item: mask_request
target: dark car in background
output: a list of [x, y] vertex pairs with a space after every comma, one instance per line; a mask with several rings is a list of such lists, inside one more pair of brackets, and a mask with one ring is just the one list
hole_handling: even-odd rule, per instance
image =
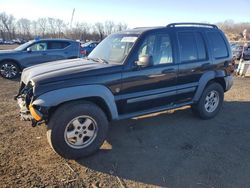
[[100, 42], [95, 41], [91, 41], [83, 44], [81, 44], [81, 54], [84, 58], [84, 56], [88, 56], [92, 51], [99, 43]]
[[242, 45], [237, 44], [232, 46], [231, 47], [233, 58], [239, 60], [240, 59], [242, 55], [242, 51], [243, 47]]
[[246, 60], [250, 60], [250, 44], [246, 45], [248, 46], [244, 46], [244, 52], [243, 50], [243, 46], [241, 45], [236, 45], [231, 47], [232, 50], [233, 58], [238, 60], [241, 59], [243, 53], [243, 59]]
[[243, 59], [246, 60], [250, 60], [250, 44], [249, 44], [245, 47], [244, 48], [243, 55]]
[[26, 43], [20, 46], [13, 50], [0, 50], [0, 75], [5, 78], [10, 79], [16, 78], [24, 68], [28, 67], [42, 63], [59, 60], [66, 59], [71, 59], [80, 57], [80, 43], [76, 41], [72, 40], [64, 39], [43, 39], [39, 40], [33, 40]]

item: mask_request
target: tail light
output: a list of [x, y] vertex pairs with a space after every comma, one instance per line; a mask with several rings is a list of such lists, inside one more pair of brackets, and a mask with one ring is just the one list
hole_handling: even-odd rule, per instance
[[234, 73], [235, 69], [235, 59], [234, 58], [230, 61], [226, 61], [225, 64], [227, 74], [229, 75], [233, 73]]
[[80, 50], [80, 54], [85, 55], [87, 54], [86, 50]]

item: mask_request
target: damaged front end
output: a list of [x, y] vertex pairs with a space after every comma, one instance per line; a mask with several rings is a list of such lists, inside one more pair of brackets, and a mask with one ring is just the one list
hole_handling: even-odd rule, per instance
[[32, 126], [34, 127], [41, 124], [46, 123], [48, 111], [46, 107], [37, 106], [32, 104], [34, 102], [35, 98], [33, 93], [34, 89], [34, 84], [31, 82], [29, 82], [26, 86], [22, 81], [20, 87], [18, 94], [15, 97], [15, 101], [16, 99], [20, 108], [20, 114], [21, 120], [26, 121], [30, 121], [32, 122]]

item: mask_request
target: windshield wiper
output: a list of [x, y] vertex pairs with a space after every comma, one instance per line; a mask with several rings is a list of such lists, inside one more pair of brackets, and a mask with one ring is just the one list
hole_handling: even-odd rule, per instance
[[95, 61], [95, 62], [99, 62], [107, 64], [109, 64], [108, 61], [104, 60], [106, 59], [98, 58], [90, 58], [88, 57], [85, 59]]
[[109, 63], [104, 59], [100, 58], [96, 58], [99, 62], [107, 64]]

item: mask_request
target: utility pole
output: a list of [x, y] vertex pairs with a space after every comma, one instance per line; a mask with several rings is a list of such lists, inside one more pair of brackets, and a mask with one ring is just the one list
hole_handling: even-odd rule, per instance
[[72, 29], [72, 25], [75, 11], [75, 8], [74, 8], [72, 13], [70, 25], [70, 29]]

